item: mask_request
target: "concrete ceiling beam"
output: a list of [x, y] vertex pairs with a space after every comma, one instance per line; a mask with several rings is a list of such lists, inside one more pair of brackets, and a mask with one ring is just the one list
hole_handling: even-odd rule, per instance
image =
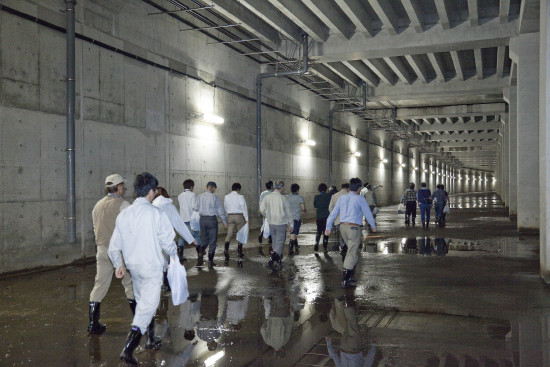
[[344, 61], [343, 64], [363, 80], [372, 86], [379, 86], [380, 80], [378, 76], [365, 65], [362, 61], [358, 60], [352, 61]]
[[373, 19], [359, 0], [335, 0], [337, 4], [351, 21], [352, 21], [356, 28], [356, 31], [365, 32], [369, 35], [373, 37], [376, 33], [376, 32], [373, 26]]
[[350, 84], [357, 87], [361, 85], [361, 81], [362, 81], [357, 75], [345, 66], [344, 64], [340, 63], [326, 63], [328, 64], [323, 64], [326, 66], [339, 76]]
[[272, 47], [276, 49], [280, 43], [280, 39], [279, 32], [269, 24], [266, 22], [243, 5], [235, 1], [229, 0], [216, 0], [214, 4], [217, 12], [237, 23], [242, 23], [241, 26], [250, 32], [259, 36]]
[[396, 81], [396, 77], [393, 73], [391, 69], [386, 65], [382, 59], [366, 59], [362, 61], [383, 81], [388, 84], [394, 85]]
[[504, 23], [508, 22], [510, 9], [510, 0], [500, 0], [499, 11], [499, 17], [500, 23]]
[[437, 77], [437, 79], [441, 81], [445, 81], [445, 72], [443, 64], [439, 56], [433, 53], [428, 53], [427, 55], [434, 70], [435, 70]]
[[391, 86], [385, 84], [381, 84], [375, 88], [369, 96], [369, 101], [384, 100], [394, 101], [403, 100], [411, 100], [470, 96], [474, 95], [479, 96], [502, 96], [504, 88], [508, 87], [508, 78], [496, 78], [496, 75], [482, 80], [471, 78], [465, 81], [450, 80], [446, 82], [440, 82], [434, 81], [427, 84], [416, 82], [410, 85], [402, 84]]
[[407, 15], [410, 21], [410, 25], [415, 29], [415, 31], [419, 33], [424, 31], [425, 23], [423, 17], [422, 9], [418, 3], [418, 0], [402, 0], [402, 4], [407, 12]]
[[520, 34], [534, 32], [538, 32], [540, 28], [540, 0], [522, 0], [520, 8], [519, 21], [518, 29]]
[[397, 109], [396, 119], [419, 119], [424, 118], [449, 117], [461, 117], [484, 116], [497, 115], [505, 112], [506, 107], [506, 103], [489, 103], [485, 104], [474, 104], [464, 105], [442, 106], [411, 108], [401, 108]]
[[469, 145], [455, 146], [448, 145], [444, 146], [440, 146], [441, 151], [446, 152], [457, 153], [461, 153], [466, 151], [460, 150], [455, 150], [457, 149], [468, 148], [470, 149], [465, 152], [493, 152], [498, 150], [498, 144], [490, 144], [486, 145], [473, 146]]
[[424, 83], [428, 83], [429, 81], [428, 76], [428, 72], [427, 68], [422, 61], [418, 55], [405, 55], [405, 57], [416, 74], [418, 79], [424, 82]]
[[340, 88], [344, 88], [344, 81], [341, 77], [336, 74], [326, 66], [322, 64], [317, 64], [312, 66], [308, 69], [312, 74], [317, 76], [331, 84], [333, 87]]
[[476, 75], [478, 79], [483, 79], [483, 62], [482, 53], [481, 49], [474, 49], [474, 54], [476, 69]]
[[399, 78], [402, 81], [409, 84], [413, 82], [415, 78], [410, 74], [405, 65], [399, 58], [395, 57], [385, 57], [384, 60], [393, 71]]
[[383, 28], [388, 30], [389, 34], [394, 35], [399, 34], [398, 23], [398, 16], [388, 0], [367, 0], [373, 9], [381, 20], [383, 24]]
[[451, 55], [457, 78], [462, 81], [465, 80], [464, 70], [463, 69], [460, 60], [460, 58], [457, 51], [450, 51]]
[[467, 142], [440, 142], [439, 141], [438, 146], [443, 148], [462, 147], [490, 147], [497, 146], [499, 142], [495, 141], [469, 141]]
[[468, 7], [470, 24], [473, 26], [477, 26], [479, 23], [479, 17], [478, 0], [468, 0]]
[[303, 32], [300, 28], [278, 9], [269, 2], [264, 0], [239, 0], [241, 4], [268, 23], [286, 37], [302, 43], [302, 34]]
[[[510, 37], [517, 37], [517, 20], [503, 24], [498, 23], [498, 20], [491, 20], [476, 27], [470, 26], [468, 22], [464, 22], [454, 27], [450, 30], [442, 30], [440, 26], [436, 25], [421, 33], [418, 33], [410, 26], [397, 35], [393, 36], [384, 31], [371, 38], [362, 33], [355, 33], [350, 40], [343, 42], [341, 36], [332, 36], [322, 44], [315, 44], [310, 54], [310, 58], [322, 62], [329, 62], [378, 58], [444, 52], [503, 46], [508, 45]], [[281, 0], [269, 0], [273, 1], [283, 1]]]
[[339, 8], [334, 6], [334, 3], [328, 0], [301, 0], [323, 23], [325, 23], [334, 34], [338, 34], [348, 39], [352, 36], [355, 31], [355, 26]]
[[440, 125], [430, 125], [426, 126], [422, 125], [416, 130], [419, 132], [452, 132], [474, 130], [496, 130], [502, 128], [502, 123], [492, 121], [492, 122], [484, 122], [472, 123], [453, 123], [455, 124], [448, 123]]
[[315, 40], [319, 42], [324, 42], [328, 40], [330, 33], [329, 28], [318, 19], [301, 1], [291, 0], [269, 0], [269, 2], [301, 28], [310, 36]]
[[437, 13], [439, 17], [439, 22], [445, 30], [450, 29], [450, 23], [449, 10], [445, 0], [435, 0], [435, 2]]
[[434, 142], [445, 141], [450, 141], [448, 142], [457, 141], [466, 141], [484, 139], [498, 139], [502, 137], [499, 133], [471, 133], [469, 134], [463, 133], [459, 134], [443, 135], [433, 135], [430, 137], [430, 141], [436, 141]]

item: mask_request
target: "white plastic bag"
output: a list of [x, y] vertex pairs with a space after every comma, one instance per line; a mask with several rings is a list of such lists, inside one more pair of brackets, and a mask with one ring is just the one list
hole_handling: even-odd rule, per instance
[[398, 206], [397, 212], [399, 213], [397, 214], [403, 214], [405, 213], [405, 209], [403, 203], [400, 203]]
[[269, 223], [268, 225], [267, 220], [264, 219], [264, 220], [261, 231], [263, 232], [263, 237], [266, 239], [268, 239], [270, 235]]
[[247, 244], [248, 241], [249, 229], [248, 223], [246, 223], [237, 233], [236, 237], [238, 242], [242, 244]]
[[450, 213], [450, 209], [448, 204], [446, 204], [443, 210], [444, 215], [445, 214], [449, 214]]
[[198, 212], [199, 211], [193, 211], [193, 212], [190, 219], [190, 224], [191, 230], [196, 231], [200, 231], [200, 216]]
[[176, 306], [181, 304], [187, 301], [189, 295], [188, 290], [188, 286], [186, 276], [186, 271], [184, 266], [180, 264], [178, 257], [171, 257], [170, 261], [170, 265], [167, 272], [167, 276], [171, 290], [173, 304]]
[[379, 214], [380, 211], [378, 207], [375, 207], [372, 212], [373, 215], [375, 215]]

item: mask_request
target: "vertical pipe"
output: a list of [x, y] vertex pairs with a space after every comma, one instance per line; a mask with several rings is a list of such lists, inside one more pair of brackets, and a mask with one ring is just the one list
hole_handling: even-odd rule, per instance
[[329, 187], [332, 186], [333, 182], [333, 118], [334, 110], [331, 109], [329, 112]]
[[391, 204], [393, 204], [393, 200], [394, 194], [393, 195], [394, 187], [394, 156], [393, 152], [394, 148], [394, 140], [395, 139], [391, 138], [390, 149], [390, 195], [389, 199]]
[[261, 194], [262, 186], [261, 178], [262, 176], [261, 150], [262, 145], [261, 144], [261, 101], [262, 79], [258, 74], [256, 85], [256, 96], [257, 100], [256, 107], [257, 122], [256, 120], [257, 140], [257, 196], [259, 200]]
[[76, 242], [76, 208], [75, 185], [75, 10], [76, 0], [65, 0], [66, 8], [66, 70], [67, 74], [66, 87], [66, 145], [67, 187], [67, 239], [68, 243], [72, 244]]
[[370, 130], [367, 126], [367, 145], [366, 149], [367, 159], [367, 182], [370, 182], [370, 141]]

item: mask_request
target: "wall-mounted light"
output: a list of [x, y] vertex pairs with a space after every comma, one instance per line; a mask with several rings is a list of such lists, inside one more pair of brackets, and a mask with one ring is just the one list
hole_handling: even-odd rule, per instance
[[414, 167], [414, 170], [417, 171], [420, 169], [418, 167]]
[[222, 124], [224, 123], [224, 119], [223, 118], [212, 114], [206, 113], [201, 113], [199, 114], [195, 114], [195, 118], [209, 123], [218, 124]]
[[424, 169], [424, 173], [428, 173], [428, 170], [426, 169]]
[[354, 151], [353, 156], [358, 157], [362, 156], [361, 155], [361, 152], [357, 152], [359, 151], [355, 152]]
[[407, 166], [405, 165], [407, 164], [403, 163], [402, 162], [401, 167], [405, 168]]
[[309, 146], [315, 146], [316, 144], [317, 143], [313, 140], [308, 139], [304, 139], [300, 141], [302, 143]]
[[380, 160], [380, 162], [386, 164], [384, 163], [388, 163], [388, 160], [384, 158]]

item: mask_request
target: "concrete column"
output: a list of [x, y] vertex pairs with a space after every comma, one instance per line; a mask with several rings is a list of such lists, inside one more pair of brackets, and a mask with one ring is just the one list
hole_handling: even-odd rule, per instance
[[509, 215], [512, 220], [517, 220], [517, 187], [518, 158], [517, 133], [518, 126], [517, 113], [517, 86], [512, 86], [506, 89], [504, 95], [505, 100], [508, 104], [508, 133], [506, 141], [506, 145], [508, 149], [504, 151], [505, 156], [504, 160], [508, 162], [508, 175], [504, 177], [505, 182], [505, 188], [508, 192], [507, 196], [508, 198], [507, 206], [509, 209]]
[[549, 23], [550, 8], [546, 1], [541, 1], [540, 10], [540, 83], [539, 87], [540, 107], [539, 115], [540, 117], [539, 130], [540, 148], [539, 160], [540, 178], [539, 182], [540, 188], [540, 219], [541, 223], [540, 238], [540, 261], [541, 275], [545, 282], [550, 283], [550, 243], [549, 239], [550, 229], [550, 188], [548, 184], [550, 180], [550, 161], [549, 157], [550, 151], [550, 64], [550, 21]]
[[517, 135], [517, 157], [518, 161], [517, 170], [517, 226], [519, 232], [538, 232], [540, 227], [539, 192], [539, 69], [539, 33], [520, 34], [522, 35], [510, 40], [510, 56], [517, 64], [517, 120], [518, 124]]
[[501, 197], [504, 202], [505, 206], [506, 213], [509, 213], [510, 192], [508, 188], [509, 184], [509, 171], [510, 167], [508, 155], [509, 147], [509, 140], [510, 136], [509, 131], [509, 124], [505, 117], [502, 121], [502, 133], [503, 137], [501, 143], [501, 175], [503, 179], [501, 186]]

